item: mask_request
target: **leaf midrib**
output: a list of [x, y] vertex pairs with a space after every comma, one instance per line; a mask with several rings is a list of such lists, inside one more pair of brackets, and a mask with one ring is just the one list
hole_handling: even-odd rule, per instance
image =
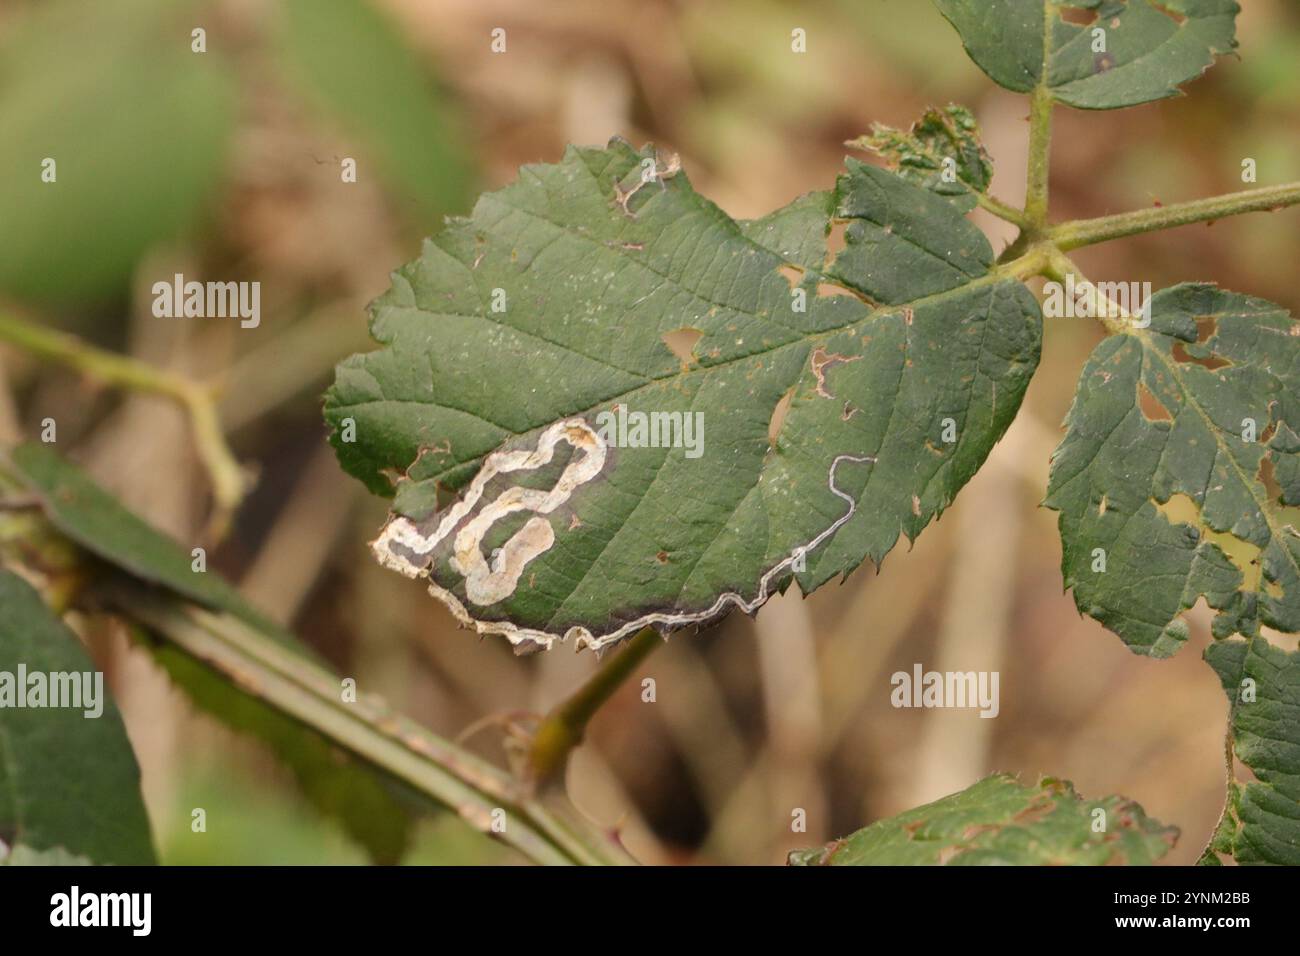
[[[603, 408], [613, 401], [628, 398], [668, 381], [696, 374], [707, 374], [753, 358], [775, 355], [785, 349], [803, 346], [812, 347], [847, 331], [856, 331], [875, 321], [893, 316], [900, 318], [905, 310], [925, 307], [985, 285], [995, 285], [1003, 280], [1019, 281], [1015, 262], [995, 266], [984, 275], [956, 287], [906, 302], [876, 308], [857, 318], [837, 326], [802, 335], [798, 338], [767, 348], [711, 363], [684, 369], [679, 368], [651, 378], [641, 386], [607, 395], [586, 408], [569, 413], [570, 417], [585, 417]], [[437, 401], [385, 397], [333, 406], [336, 410], [343, 411], [379, 404], [395, 403], [437, 407], [466, 414], [474, 414]], [[483, 459], [493, 448], [457, 462], [438, 472], [420, 480], [421, 483], [440, 480], [453, 471], [465, 465]], [[519, 437], [551, 423], [549, 418], [518, 431], [481, 419], [511, 437]], [[416, 311], [432, 316], [442, 314], [416, 306]], [[783, 262], [792, 265], [786, 258], [780, 257]]]

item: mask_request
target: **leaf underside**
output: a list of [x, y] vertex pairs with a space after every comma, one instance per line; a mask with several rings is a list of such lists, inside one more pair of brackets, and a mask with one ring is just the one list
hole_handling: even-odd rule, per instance
[[1232, 0], [1144, 0], [934, 0], [942, 13], [957, 30], [970, 57], [999, 85], [1024, 94], [1044, 85], [1058, 102], [1083, 109], [1111, 109], [1132, 106], [1180, 94], [1179, 86], [1201, 75], [1222, 55], [1235, 50], [1235, 19], [1241, 8]]
[[[1040, 355], [1041, 317], [1036, 300], [1020, 282], [995, 270], [986, 238], [962, 216], [968, 205], [851, 159], [833, 191], [811, 194], [756, 222], [737, 223], [692, 190], [686, 177], [660, 156], [648, 181], [641, 174], [655, 154], [615, 140], [606, 149], [570, 148], [560, 164], [524, 167], [517, 183], [480, 198], [470, 219], [456, 220], [393, 278], [393, 288], [372, 305], [372, 333], [384, 348], [342, 362], [324, 409], [342, 465], [378, 493], [395, 494], [394, 516], [375, 546], [380, 561], [406, 574], [423, 577], [465, 624], [531, 647], [570, 637], [597, 649], [651, 623], [665, 629], [708, 621], [736, 605], [750, 611], [795, 576], [805, 592], [888, 552], [901, 534], [912, 538], [949, 504], [1012, 420]], [[620, 406], [627, 418], [660, 413], [666, 447], [640, 447], [633, 426], [618, 428]], [[663, 337], [693, 329], [694, 348], [679, 358]], [[697, 422], [697, 448], [690, 448], [685, 426]]]
[[1151, 299], [1151, 327], [1112, 336], [1096, 347], [1082, 372], [1064, 440], [1054, 455], [1046, 505], [1059, 511], [1065, 584], [1073, 589], [1078, 607], [1118, 634], [1133, 651], [1156, 657], [1168, 657], [1187, 639], [1188, 627], [1180, 615], [1203, 597], [1217, 612], [1213, 636], [1256, 635], [1264, 625], [1290, 634], [1300, 630], [1300, 454], [1300, 439], [1288, 423], [1300, 421], [1300, 327], [1283, 308], [1266, 301], [1196, 284], [1165, 289]]
[[[47, 607], [30, 585], [9, 571], [0, 571], [0, 670], [12, 684], [0, 691], [4, 696], [22, 694], [25, 704], [33, 700], [32, 675], [40, 675], [46, 684], [42, 706], [17, 706], [17, 695], [0, 707], [0, 855], [13, 863], [66, 862], [77, 856], [99, 864], [139, 865], [155, 863], [149, 824], [140, 790], [139, 770], [119, 712], [104, 688], [99, 716], [85, 716], [94, 709], [82, 696], [80, 707], [52, 706], [55, 684], [69, 687], [62, 676], [93, 675], [97, 669], [76, 637]], [[21, 675], [27, 677], [25, 690], [16, 686]]]
[[996, 774], [980, 781], [965, 790], [872, 825], [824, 847], [791, 854], [790, 863], [800, 865], [1151, 865], [1174, 846], [1179, 831], [1148, 818], [1140, 806], [1117, 795], [1086, 802], [1068, 782], [1046, 777], [1035, 787], [1022, 785], [1010, 774]]

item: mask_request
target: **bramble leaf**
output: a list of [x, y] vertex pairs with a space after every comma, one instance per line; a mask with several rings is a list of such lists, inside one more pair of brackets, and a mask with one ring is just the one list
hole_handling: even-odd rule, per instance
[[[694, 191], [673, 160], [614, 140], [607, 149], [571, 148], [558, 165], [524, 167], [518, 183], [480, 198], [470, 219], [452, 221], [372, 307], [372, 333], [385, 347], [342, 362], [324, 409], [342, 465], [378, 493], [395, 494], [394, 516], [374, 546], [380, 561], [408, 575], [424, 577], [464, 623], [528, 647], [568, 637], [597, 649], [651, 623], [666, 629], [708, 621], [736, 605], [751, 611], [795, 575], [805, 592], [888, 552], [902, 533], [913, 538], [952, 500], [1011, 422], [1038, 360], [1042, 322], [1036, 300], [1015, 276], [994, 266], [992, 249], [956, 204], [893, 173], [850, 160], [834, 191], [809, 195], [758, 221], [738, 224]], [[683, 335], [695, 340], [690, 350], [671, 344]]]
[[873, 125], [872, 132], [846, 144], [852, 148], [873, 152], [885, 158], [899, 175], [928, 189], [950, 197], [960, 197], [968, 210], [976, 205], [973, 193], [987, 193], [992, 177], [992, 162], [979, 137], [978, 125], [972, 113], [960, 105], [950, 105], [944, 108], [931, 108], [906, 132], [878, 123]]
[[1257, 634], [1262, 624], [1291, 634], [1300, 630], [1300, 446], [1293, 424], [1300, 421], [1300, 325], [1280, 306], [1199, 283], [1167, 288], [1152, 298], [1150, 328], [1133, 327], [1098, 344], [1083, 370], [1064, 439], [1054, 455], [1046, 505], [1059, 511], [1065, 585], [1073, 588], [1078, 608], [1118, 634], [1133, 651], [1155, 657], [1168, 657], [1187, 639], [1187, 625], [1179, 616], [1202, 596], [1219, 612], [1212, 627], [1216, 637]]
[[997, 83], [1013, 91], [1029, 93], [1042, 83], [1058, 102], [1085, 109], [1115, 109], [1178, 95], [1180, 85], [1203, 74], [1219, 56], [1235, 50], [1235, 18], [1241, 9], [1234, 0], [1050, 0], [935, 0], [940, 11], [956, 28], [970, 57]]
[[[139, 770], [118, 709], [103, 686], [103, 673], [98, 671], [75, 635], [51, 612], [33, 588], [16, 575], [0, 569], [0, 863], [70, 862], [72, 857], [85, 857], [97, 864], [136, 865], [155, 863], [150, 827], [140, 790]], [[54, 706], [54, 695], [59, 687], [61, 696], [61, 706]], [[88, 688], [81, 676], [90, 675]]]
[[1178, 830], [1147, 817], [1140, 806], [1117, 795], [1086, 802], [1067, 781], [1044, 777], [1035, 787], [1024, 786], [1009, 774], [994, 774], [960, 792], [871, 825], [824, 847], [791, 853], [789, 863], [797, 865], [1150, 865], [1166, 854], [1177, 840]]
[[[1260, 638], [1217, 641], [1208, 647], [1204, 656], [1219, 676], [1230, 703], [1230, 732], [1233, 755], [1253, 773], [1255, 779], [1244, 784], [1231, 779], [1224, 818], [1210, 847], [1216, 853], [1229, 853], [1240, 863], [1266, 863], [1300, 866], [1300, 720], [1300, 652], [1287, 652]], [[1203, 862], [1217, 862], [1212, 853]]]

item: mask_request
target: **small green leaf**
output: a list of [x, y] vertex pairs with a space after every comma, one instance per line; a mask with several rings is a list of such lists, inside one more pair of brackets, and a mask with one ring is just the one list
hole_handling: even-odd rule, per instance
[[789, 863], [797, 865], [1151, 865], [1167, 853], [1178, 839], [1178, 828], [1164, 826], [1147, 816], [1139, 805], [1116, 795], [1088, 802], [1078, 795], [1069, 782], [1046, 777], [1035, 787], [1023, 786], [1012, 775], [998, 774], [985, 778], [965, 790], [872, 825], [824, 847], [791, 853]]
[[1166, 289], [1151, 298], [1151, 327], [1113, 335], [1097, 346], [1082, 372], [1064, 440], [1054, 455], [1046, 505], [1060, 512], [1064, 578], [1079, 608], [1119, 635], [1134, 652], [1167, 658], [1187, 639], [1187, 625], [1179, 616], [1202, 596], [1219, 612], [1213, 626], [1214, 636], [1254, 635], [1262, 624], [1290, 633], [1300, 631], [1300, 491], [1300, 441], [1291, 425], [1300, 421], [1300, 327], [1285, 310], [1269, 302], [1197, 284]]
[[[756, 222], [737, 223], [694, 191], [673, 160], [614, 140], [607, 149], [570, 148], [559, 165], [524, 167], [518, 183], [480, 198], [471, 219], [456, 220], [393, 278], [393, 288], [372, 306], [372, 333], [385, 347], [342, 362], [324, 408], [342, 465], [378, 493], [396, 494], [394, 517], [375, 546], [380, 561], [412, 577], [424, 577], [464, 623], [528, 646], [568, 638], [599, 649], [652, 623], [668, 629], [711, 620], [735, 605], [752, 610], [795, 575], [805, 592], [888, 552], [902, 534], [912, 539], [952, 501], [1012, 420], [1037, 362], [1042, 331], [1038, 304], [1021, 282], [994, 266], [990, 245], [955, 204], [888, 171], [850, 160], [834, 191], [810, 195]], [[675, 353], [668, 342], [685, 331], [696, 339], [689, 353]], [[438, 512], [449, 491], [461, 500]]]
[[[101, 864], [136, 865], [155, 863], [149, 823], [140, 791], [139, 770], [118, 709], [103, 686], [103, 678], [75, 635], [49, 611], [32, 587], [11, 572], [0, 570], [0, 856], [11, 862], [64, 862], [50, 856], [57, 850]], [[51, 706], [54, 686], [70, 687], [69, 679], [79, 679], [90, 674], [91, 688], [76, 691], [77, 706]], [[44, 705], [31, 705], [32, 696], [40, 687]]]
[[[75, 467], [44, 445], [30, 444], [15, 448], [10, 458], [20, 476], [40, 499], [48, 520], [62, 533], [99, 558], [141, 580], [164, 587], [209, 608], [230, 613], [296, 655], [315, 662], [318, 658], [290, 633], [267, 620], [214, 571], [194, 572], [190, 551], [150, 527]], [[321, 736], [262, 703], [250, 689], [239, 688], [165, 644], [146, 643], [146, 647], [196, 705], [236, 729], [261, 739], [294, 771], [306, 795], [320, 811], [338, 816], [351, 834], [380, 862], [397, 862], [405, 848], [412, 820], [403, 803], [394, 798], [389, 784], [347, 759]]]
[[1218, 56], [1235, 50], [1235, 19], [1241, 8], [1232, 0], [1072, 0], [935, 0], [938, 7], [959, 33], [970, 57], [998, 84], [1024, 94], [1044, 85], [1058, 102], [1085, 109], [1110, 109], [1131, 106], [1180, 94], [1178, 86], [1206, 72]]
[[1255, 777], [1244, 784], [1231, 779], [1224, 819], [1203, 862], [1214, 863], [1213, 853], [1230, 853], [1240, 864], [1263, 863], [1300, 866], [1300, 720], [1300, 653], [1275, 647], [1262, 637], [1218, 641], [1207, 648], [1204, 656], [1217, 673], [1230, 702], [1230, 731], [1233, 754]]
[[992, 176], [991, 159], [980, 141], [977, 122], [970, 111], [958, 105], [950, 105], [942, 109], [932, 107], [906, 132], [875, 123], [870, 133], [848, 143], [850, 147], [875, 153], [888, 160], [892, 168], [906, 179], [942, 195], [961, 198], [967, 209], [973, 208], [976, 198], [971, 194], [988, 192]]

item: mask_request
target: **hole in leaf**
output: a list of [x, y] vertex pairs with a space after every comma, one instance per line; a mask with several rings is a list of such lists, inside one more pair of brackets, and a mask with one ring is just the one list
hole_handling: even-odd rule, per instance
[[1137, 388], [1138, 404], [1143, 417], [1150, 421], [1172, 421], [1173, 416], [1167, 408], [1144, 383], [1139, 382]]
[[1172, 351], [1174, 359], [1180, 363], [1198, 365], [1209, 370], [1216, 370], [1232, 364], [1231, 362], [1216, 355], [1209, 355], [1202, 357], [1194, 356], [1188, 352], [1183, 342], [1177, 341], [1173, 344]]
[[693, 350], [703, 336], [703, 332], [694, 328], [685, 327], [663, 333], [661, 339], [667, 348], [684, 364], [690, 365], [696, 361]]
[[769, 422], [768, 433], [769, 445], [774, 447], [783, 425], [791, 404], [795, 389], [792, 385], [775, 405]]
[[826, 298], [848, 296], [853, 297], [865, 303], [874, 307], [875, 303], [863, 294], [846, 286], [830, 282], [820, 282], [817, 286], [817, 298]]
[[798, 288], [803, 280], [804, 274], [804, 270], [789, 264], [785, 264], [778, 267], [778, 272], [788, 283], [792, 290]]
[[1242, 574], [1243, 579], [1239, 589], [1248, 593], [1260, 591], [1262, 579], [1261, 548], [1227, 532], [1216, 531], [1203, 522], [1199, 505], [1190, 496], [1177, 492], [1165, 503], [1153, 502], [1160, 513], [1171, 523], [1191, 525], [1199, 530], [1203, 540], [1207, 540], [1216, 545]]
[[1256, 476], [1264, 487], [1268, 499], [1272, 504], [1272, 511], [1278, 524], [1300, 538], [1300, 505], [1283, 503], [1283, 490], [1275, 475], [1273, 457], [1266, 454], [1262, 459]]
[[1196, 319], [1198, 333], [1196, 342], [1199, 344], [1203, 344], [1209, 340], [1217, 331], [1217, 318], [1214, 316], [1201, 316]]
[[1096, 22], [1099, 16], [1099, 11], [1095, 9], [1087, 9], [1082, 7], [1062, 6], [1057, 9], [1062, 20], [1067, 23], [1083, 26], [1091, 25]]

